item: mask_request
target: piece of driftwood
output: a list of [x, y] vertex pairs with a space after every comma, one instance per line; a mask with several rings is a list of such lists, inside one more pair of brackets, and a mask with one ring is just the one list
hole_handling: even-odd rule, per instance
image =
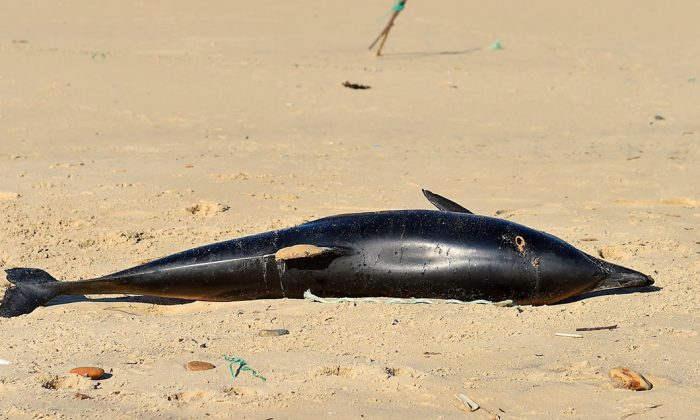
[[608, 326], [588, 327], [584, 327], [576, 328], [576, 331], [591, 331], [606, 330], [610, 330], [617, 329], [617, 324]]
[[377, 50], [376, 55], [379, 56], [381, 55], [384, 45], [388, 37], [389, 31], [393, 26], [395, 21], [399, 14], [405, 7], [407, 0], [399, 0], [393, 8], [391, 17], [382, 31], [372, 43], [369, 48], [371, 50], [381, 39], [381, 42]]

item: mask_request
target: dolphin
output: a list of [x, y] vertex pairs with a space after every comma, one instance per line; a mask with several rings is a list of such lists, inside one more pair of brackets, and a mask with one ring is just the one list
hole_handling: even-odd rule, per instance
[[345, 214], [323, 218], [292, 227], [212, 244], [188, 250], [98, 278], [75, 281], [59, 281], [43, 270], [32, 268], [14, 268], [6, 270], [6, 277], [14, 285], [7, 290], [0, 306], [0, 317], [10, 317], [29, 313], [58, 295], [111, 294], [129, 294], [211, 301], [232, 301], [256, 299], [301, 298], [306, 290], [323, 297], [381, 297], [455, 299], [466, 301], [481, 299], [494, 301], [511, 300], [518, 304], [542, 305], [551, 304], [591, 291], [649, 286], [655, 282], [650, 276], [591, 256], [555, 236], [506, 220], [478, 215], [444, 197], [423, 189], [424, 196], [439, 210], [400, 210]]

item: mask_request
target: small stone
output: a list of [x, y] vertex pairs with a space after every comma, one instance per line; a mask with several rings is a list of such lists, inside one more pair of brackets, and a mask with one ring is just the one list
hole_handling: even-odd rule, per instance
[[78, 376], [88, 377], [93, 380], [97, 380], [101, 378], [106, 373], [103, 369], [96, 367], [77, 367], [70, 370], [69, 373], [80, 375]]
[[187, 370], [194, 371], [199, 371], [210, 370], [215, 368], [215, 365], [211, 364], [212, 363], [201, 361], [190, 361], [185, 366]]
[[79, 393], [76, 392], [74, 396], [74, 399], [82, 400], [91, 399], [93, 398], [85, 394]]
[[612, 380], [615, 387], [628, 389], [638, 391], [650, 390], [653, 386], [649, 381], [640, 374], [626, 367], [615, 367], [609, 371], [609, 376]]
[[264, 329], [259, 331], [259, 336], [267, 337], [276, 336], [280, 336], [289, 334], [289, 331], [286, 329]]

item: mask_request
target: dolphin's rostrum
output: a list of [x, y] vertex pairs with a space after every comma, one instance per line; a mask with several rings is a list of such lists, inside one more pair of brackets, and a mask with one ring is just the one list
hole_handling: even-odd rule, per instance
[[9, 317], [29, 313], [58, 295], [109, 294], [132, 294], [214, 301], [229, 301], [274, 298], [301, 298], [306, 290], [323, 297], [358, 297], [373, 296], [457, 299], [466, 301], [480, 299], [499, 301], [509, 299], [519, 304], [551, 304], [582, 293], [596, 290], [648, 286], [654, 283], [652, 277], [596, 258], [551, 235], [505, 220], [473, 214], [462, 206], [436, 194], [424, 190], [425, 197], [440, 210], [404, 210], [338, 215], [309, 222], [293, 227], [213, 244], [181, 252], [129, 269], [94, 279], [60, 282], [42, 270], [31, 268], [6, 269], [7, 278], [14, 286], [7, 290], [0, 306], [0, 316]]

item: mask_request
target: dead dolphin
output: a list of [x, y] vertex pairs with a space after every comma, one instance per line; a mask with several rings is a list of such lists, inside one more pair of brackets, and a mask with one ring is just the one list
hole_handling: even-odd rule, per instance
[[228, 301], [275, 298], [301, 298], [306, 290], [323, 297], [409, 297], [499, 301], [509, 299], [519, 304], [550, 304], [586, 292], [604, 289], [649, 286], [655, 281], [649, 276], [596, 258], [551, 235], [510, 221], [478, 215], [443, 197], [424, 190], [425, 197], [440, 210], [402, 210], [338, 215], [308, 222], [297, 226], [195, 248], [106, 276], [87, 280], [60, 282], [44, 271], [32, 268], [6, 269], [7, 279], [15, 285], [7, 290], [0, 306], [0, 316], [9, 317], [28, 313], [58, 295], [109, 294], [131, 294], [213, 301]]

